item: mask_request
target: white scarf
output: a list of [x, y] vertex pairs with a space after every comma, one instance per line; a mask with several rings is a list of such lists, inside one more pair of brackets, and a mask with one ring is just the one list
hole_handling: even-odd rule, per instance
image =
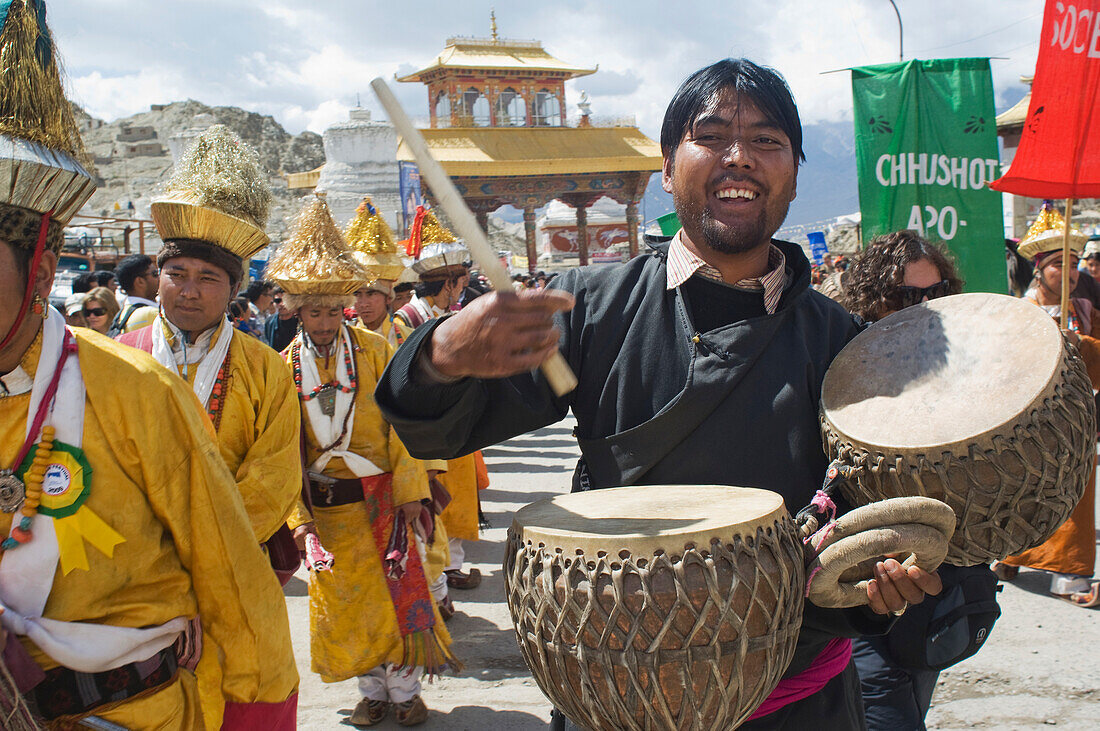
[[[160, 626], [142, 629], [48, 619], [42, 616], [53, 582], [59, 558], [59, 550], [52, 518], [40, 513], [34, 516], [32, 541], [4, 552], [0, 563], [0, 622], [9, 631], [28, 637], [48, 655], [63, 666], [82, 672], [100, 672], [145, 659], [171, 645], [188, 622], [182, 616]], [[57, 440], [79, 448], [82, 444], [85, 403], [85, 390], [77, 354], [70, 354], [62, 371], [48, 423], [54, 426]], [[57, 366], [66, 330], [63, 314], [52, 308], [44, 323], [41, 354], [34, 378], [27, 418], [27, 435]], [[19, 517], [17, 512], [13, 517], [12, 528], [18, 527]]]
[[413, 308], [417, 310], [424, 322], [446, 315], [449, 312], [433, 304], [429, 305], [426, 298], [414, 297], [409, 303]]
[[[215, 381], [225, 359], [234, 333], [234, 329], [227, 318], [223, 318], [217, 339], [204, 353], [203, 335], [199, 338], [189, 351], [185, 334], [160, 313], [152, 328], [152, 356], [161, 365], [180, 374], [186, 380], [186, 366], [197, 362], [198, 366], [193, 386], [194, 392], [205, 409], [208, 403]], [[164, 333], [162, 323], [166, 324], [180, 345], [179, 353], [174, 352]], [[213, 340], [213, 330], [208, 337]], [[180, 366], [185, 367], [181, 373]]]
[[[339, 390], [336, 396], [334, 413], [331, 418], [323, 413], [318, 398], [303, 402], [313, 436], [322, 447], [330, 444], [340, 437], [346, 416], [348, 427], [339, 443], [319, 456], [309, 470], [320, 473], [332, 458], [341, 457], [348, 469], [359, 478], [381, 474], [382, 470], [368, 459], [349, 450], [351, 435], [354, 428], [356, 394]], [[321, 383], [316, 361], [318, 356], [304, 332], [299, 336], [301, 345], [299, 352], [301, 375], [301, 387], [303, 395], [311, 393]], [[347, 325], [342, 325], [334, 358], [337, 381], [347, 388], [351, 382], [343, 361], [345, 349], [355, 358], [350, 335]]]

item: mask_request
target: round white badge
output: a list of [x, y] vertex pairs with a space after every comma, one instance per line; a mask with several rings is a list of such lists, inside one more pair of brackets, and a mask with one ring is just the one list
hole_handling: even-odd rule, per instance
[[63, 465], [55, 463], [49, 465], [46, 470], [43, 482], [43, 491], [50, 496], [56, 496], [63, 495], [70, 488], [72, 477], [70, 471]]

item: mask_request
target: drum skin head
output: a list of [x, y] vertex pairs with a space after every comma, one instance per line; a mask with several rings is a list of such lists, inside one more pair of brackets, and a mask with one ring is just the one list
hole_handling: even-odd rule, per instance
[[1049, 388], [1062, 367], [1063, 341], [1055, 321], [1035, 303], [1004, 295], [973, 293], [940, 298], [901, 310], [874, 324], [850, 342], [833, 361], [823, 382], [821, 402], [824, 416], [836, 432], [860, 444], [885, 451], [948, 447], [994, 431], [1017, 418]]
[[591, 557], [603, 552], [614, 556], [625, 550], [636, 556], [653, 555], [660, 552], [678, 556], [689, 543], [703, 549], [714, 539], [727, 543], [737, 536], [750, 540], [759, 528], [770, 529], [780, 520], [790, 520], [782, 498], [778, 493], [760, 489], [711, 485], [651, 485], [614, 488], [562, 495], [527, 506], [515, 513], [512, 530], [525, 541], [570, 553], [582, 552]]

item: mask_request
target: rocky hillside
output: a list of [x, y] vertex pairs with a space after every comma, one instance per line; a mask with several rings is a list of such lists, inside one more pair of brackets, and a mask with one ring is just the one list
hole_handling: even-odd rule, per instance
[[125, 216], [132, 202], [134, 217], [148, 218], [150, 199], [160, 191], [172, 168], [173, 154], [184, 150], [189, 139], [214, 123], [226, 124], [256, 149], [270, 177], [274, 199], [268, 230], [276, 241], [285, 233], [287, 219], [297, 211], [300, 193], [287, 190], [283, 173], [314, 169], [325, 161], [321, 135], [308, 131], [292, 137], [271, 117], [233, 107], [211, 107], [193, 100], [163, 105], [153, 105], [149, 111], [108, 123], [78, 111], [78, 120], [88, 153], [92, 158], [101, 186], [83, 211], [94, 215]]

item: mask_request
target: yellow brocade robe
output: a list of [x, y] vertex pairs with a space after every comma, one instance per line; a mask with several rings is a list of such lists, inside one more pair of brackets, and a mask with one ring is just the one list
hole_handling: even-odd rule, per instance
[[[227, 354], [229, 365], [227, 380], [223, 385], [224, 400], [217, 426], [217, 438], [220, 454], [234, 477], [257, 542], [264, 543], [283, 525], [294, 510], [301, 493], [300, 418], [293, 381], [281, 356], [259, 340], [234, 329]], [[204, 716], [209, 727], [222, 715], [225, 706], [218, 702], [217, 688], [220, 684], [216, 662], [207, 654], [196, 669], [203, 698]], [[199, 364], [189, 364], [185, 373], [187, 383], [193, 387]], [[173, 332], [158, 319], [153, 327], [162, 327], [170, 344], [174, 338]], [[224, 321], [212, 335], [210, 342], [216, 342], [222, 327], [233, 327]]]
[[[441, 474], [437, 477], [451, 495], [452, 500], [439, 517], [440, 521], [445, 527], [448, 537], [475, 541], [479, 539], [479, 530], [477, 468], [475, 455], [471, 454], [447, 461], [446, 474]], [[398, 328], [403, 343], [414, 330], [402, 318], [394, 318], [394, 326]]]
[[[439, 577], [450, 562], [450, 557], [446, 527], [441, 519], [437, 519], [435, 523], [435, 532], [433, 542], [425, 546], [426, 556], [426, 572], [429, 583]], [[377, 330], [371, 330], [364, 325], [362, 327], [386, 339], [394, 350], [398, 347], [397, 336], [401, 332], [392, 315], [383, 320], [382, 326]], [[426, 470], [434, 470], [438, 472], [437, 478], [443, 478], [448, 469], [448, 464], [446, 460], [426, 460], [422, 462]], [[406, 328], [406, 333], [411, 332], [403, 322], [399, 321], [401, 327]], [[388, 353], [392, 357], [393, 349]], [[361, 318], [358, 322], [362, 324]]]
[[[404, 653], [403, 642], [364, 501], [335, 507], [314, 504], [312, 518], [301, 502], [289, 523], [293, 528], [314, 520], [321, 544], [335, 556], [333, 570], [310, 573], [311, 668], [326, 682], [337, 682], [361, 675], [386, 662], [401, 663]], [[394, 506], [429, 498], [424, 463], [411, 457], [388, 422], [384, 420], [373, 398], [374, 388], [392, 352], [388, 343], [375, 333], [349, 325], [358, 375], [358, 384], [349, 450], [370, 460], [382, 471], [392, 473]], [[316, 358], [321, 383], [336, 381], [336, 368], [344, 368], [343, 359]], [[324, 474], [335, 478], [352, 480], [355, 476], [338, 456], [325, 465]], [[306, 425], [307, 463], [312, 464], [319, 457], [321, 446]], [[440, 642], [449, 646], [450, 638], [437, 611], [435, 633]], [[301, 357], [311, 357], [305, 347]], [[285, 352], [288, 362], [292, 345]]]
[[[86, 505], [126, 539], [108, 556], [86, 544], [89, 570], [57, 571], [43, 617], [137, 628], [158, 625], [177, 617], [201, 617], [207, 642], [203, 655], [221, 666], [221, 695], [232, 702], [283, 702], [296, 691], [298, 682], [284, 600], [278, 583], [250, 528], [241, 499], [214, 443], [212, 428], [186, 384], [143, 354], [86, 329], [74, 329], [86, 394], [82, 448], [94, 472]], [[99, 715], [126, 728], [202, 729], [194, 678], [182, 669], [176, 682], [154, 694], [129, 701]], [[0, 464], [10, 465], [24, 439], [30, 393], [0, 399]], [[23, 369], [33, 375], [40, 354], [41, 335], [22, 360]], [[35, 660], [47, 670], [57, 664], [26, 638], [21, 638]], [[0, 532], [8, 533], [12, 514], [0, 514]]]
[[[281, 355], [255, 338], [234, 329], [228, 352], [229, 364], [228, 383], [223, 386], [226, 395], [217, 430], [219, 450], [226, 464], [234, 475], [257, 541], [266, 542], [290, 516], [301, 495], [300, 416], [294, 383]], [[187, 382], [193, 385], [198, 368], [194, 364], [187, 366]], [[212, 341], [219, 335], [215, 331]]]

